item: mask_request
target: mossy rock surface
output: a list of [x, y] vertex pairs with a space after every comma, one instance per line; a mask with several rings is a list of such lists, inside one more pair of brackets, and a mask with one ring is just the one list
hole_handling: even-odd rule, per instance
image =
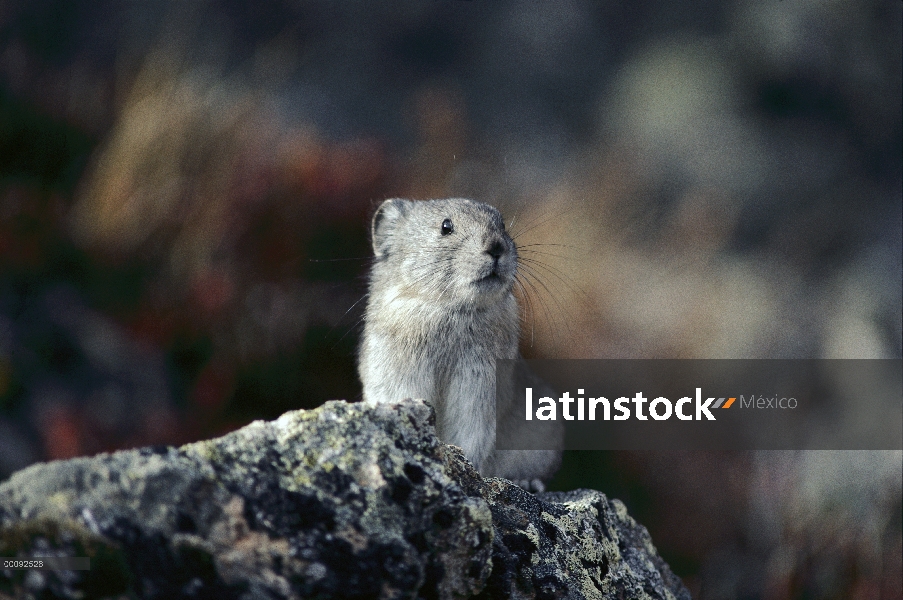
[[657, 554], [645, 529], [633, 522], [621, 503], [589, 490], [533, 496], [503, 479], [482, 479], [455, 447], [442, 445], [435, 436], [431, 409], [419, 400], [375, 407], [334, 401], [314, 410], [289, 412], [273, 422], [256, 422], [221, 438], [183, 446], [148, 448], [36, 465], [19, 472], [0, 485], [0, 556], [89, 556], [93, 563], [90, 571], [0, 571], [0, 598], [468, 598], [689, 598], [689, 594]]

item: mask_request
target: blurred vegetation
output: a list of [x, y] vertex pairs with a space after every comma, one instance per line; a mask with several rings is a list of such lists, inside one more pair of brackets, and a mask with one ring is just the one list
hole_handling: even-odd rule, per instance
[[[891, 1], [804, 3], [786, 1], [604, 4], [573, 0], [546, 6], [513, 2], [403, 2], [390, 5], [291, 0], [207, 3], [32, 0], [0, 4], [0, 478], [32, 462], [148, 444], [181, 444], [333, 398], [359, 398], [354, 357], [369, 250], [366, 227], [373, 208], [385, 197], [471, 196], [498, 205], [533, 250], [524, 340], [526, 355], [557, 357], [901, 357], [901, 305], [901, 3]], [[569, 453], [553, 488], [593, 487], [624, 500], [698, 598], [885, 598], [901, 596], [900, 453], [693, 454]]]

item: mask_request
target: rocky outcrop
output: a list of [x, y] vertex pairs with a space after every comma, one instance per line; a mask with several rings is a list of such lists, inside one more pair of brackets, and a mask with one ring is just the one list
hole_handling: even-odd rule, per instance
[[90, 571], [0, 571], [0, 597], [31, 598], [448, 598], [690, 598], [685, 588], [657, 554], [645, 529], [632, 520], [621, 503], [589, 490], [532, 495], [502, 479], [482, 479], [457, 449], [435, 439], [430, 408], [418, 400], [376, 407], [333, 401], [315, 410], [289, 412], [273, 422], [257, 422], [221, 438], [183, 446], [148, 448], [31, 466], [0, 485], [0, 556], [90, 556]]

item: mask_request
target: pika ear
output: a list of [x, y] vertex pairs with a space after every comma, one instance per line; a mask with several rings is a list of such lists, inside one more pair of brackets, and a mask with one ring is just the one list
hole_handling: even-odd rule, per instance
[[372, 219], [371, 236], [374, 255], [379, 258], [387, 254], [393, 233], [398, 222], [407, 212], [410, 201], [396, 198], [384, 201], [377, 209]]

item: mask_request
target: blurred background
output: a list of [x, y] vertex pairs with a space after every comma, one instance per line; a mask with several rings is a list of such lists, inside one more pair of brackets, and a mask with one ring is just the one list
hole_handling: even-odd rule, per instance
[[[144, 445], [182, 444], [334, 398], [360, 399], [354, 359], [367, 268], [369, 215], [385, 197], [470, 196], [499, 206], [523, 250], [524, 355], [556, 358], [901, 357], [901, 164], [901, 2], [792, 0], [671, 2], [397, 0], [390, 3], [265, 0], [258, 2], [25, 0], [0, 2], [0, 479], [31, 463]], [[609, 453], [569, 452], [552, 489], [592, 487], [623, 500], [697, 598], [901, 598], [901, 452]]]

